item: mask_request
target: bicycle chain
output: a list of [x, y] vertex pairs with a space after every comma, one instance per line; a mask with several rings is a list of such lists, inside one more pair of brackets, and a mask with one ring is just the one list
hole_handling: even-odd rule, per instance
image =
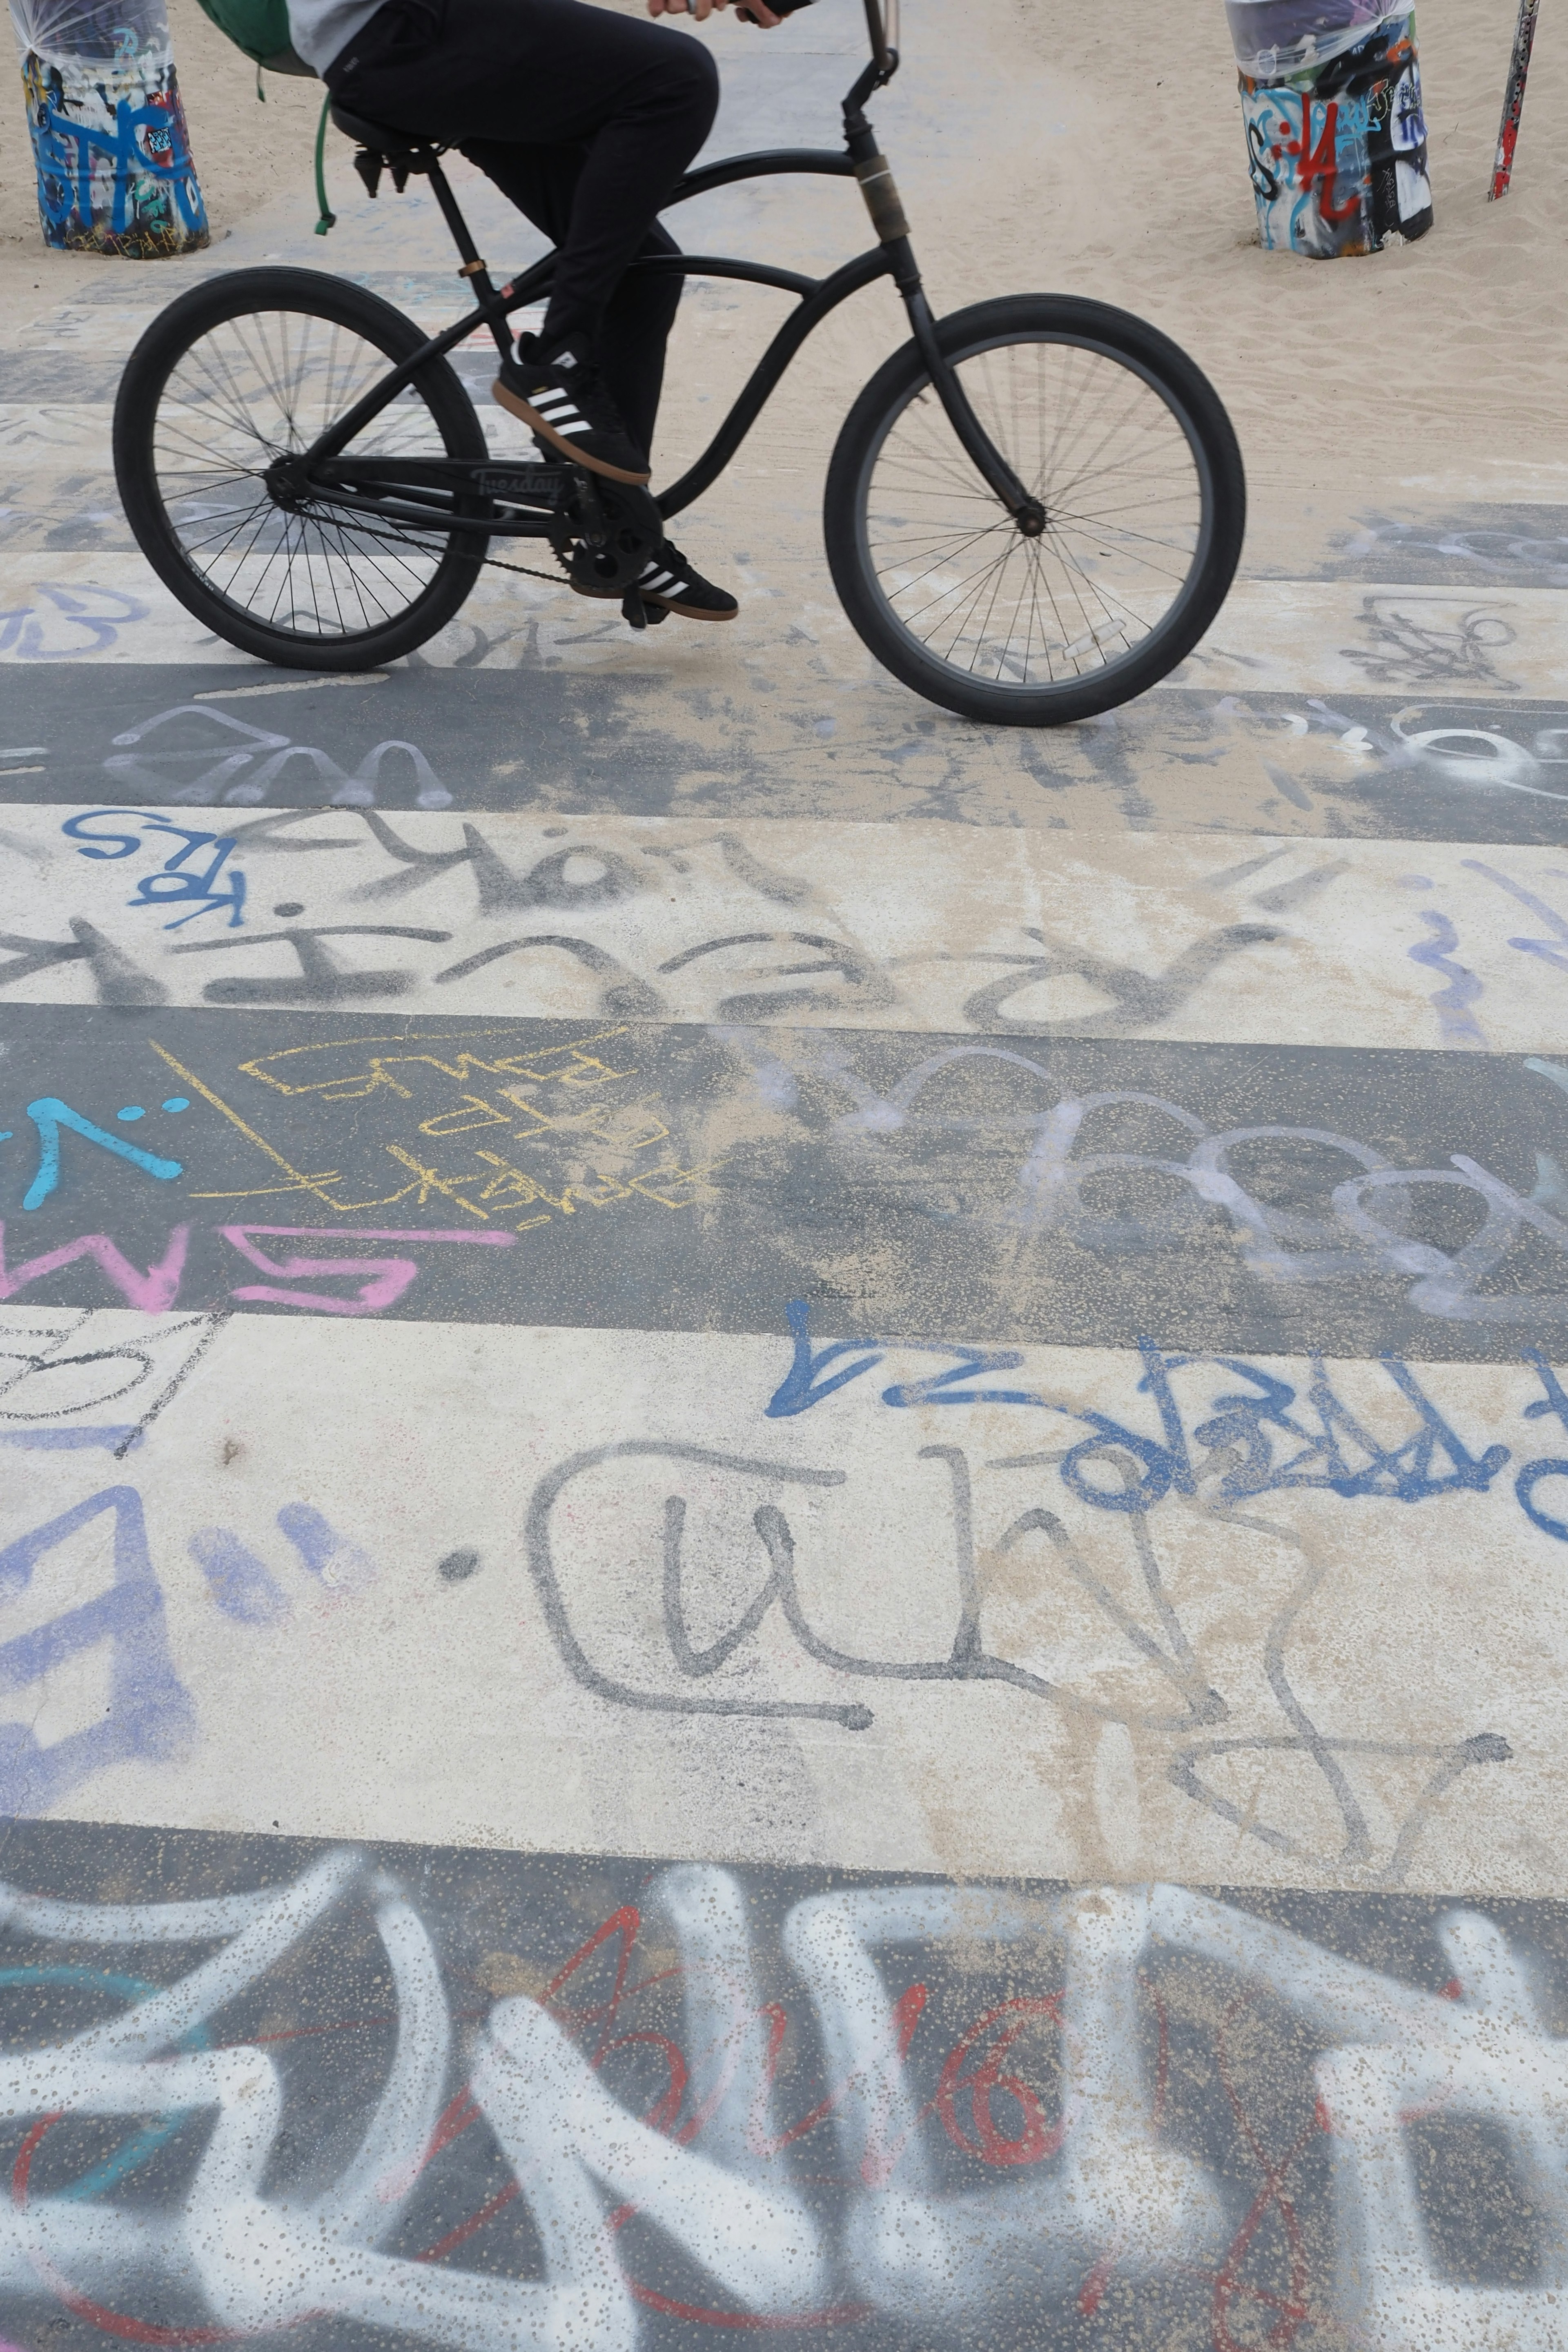
[[556, 574], [548, 574], [535, 568], [509, 563], [489, 555], [480, 560], [485, 566], [502, 570], [517, 575], [535, 578], [557, 586], [563, 584], [561, 574], [565, 572], [569, 577], [569, 559], [558, 553], [557, 558], [560, 570]]
[[[482, 566], [501, 570], [516, 575], [534, 578], [552, 586], [563, 585], [563, 573], [570, 580], [570, 556], [559, 550], [554, 550], [559, 569], [555, 573], [547, 573], [534, 567], [518, 565], [487, 554], [481, 561]], [[357, 535], [392, 545], [412, 545], [423, 550], [427, 543], [426, 537], [413, 530], [375, 530], [362, 527]]]

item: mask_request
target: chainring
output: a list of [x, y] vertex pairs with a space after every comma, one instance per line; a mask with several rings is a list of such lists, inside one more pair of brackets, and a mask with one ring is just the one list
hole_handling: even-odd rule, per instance
[[664, 534], [664, 524], [656, 502], [645, 488], [584, 474], [580, 477], [582, 487], [562, 509], [575, 544], [568, 562], [570, 577], [602, 596], [626, 592], [641, 577]]

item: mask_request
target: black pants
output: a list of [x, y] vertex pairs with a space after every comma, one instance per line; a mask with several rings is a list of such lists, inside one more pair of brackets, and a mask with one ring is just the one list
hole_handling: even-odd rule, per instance
[[650, 448], [668, 336], [682, 287], [678, 275], [625, 271], [635, 255], [679, 250], [655, 217], [711, 127], [718, 100], [718, 75], [707, 48], [688, 36], [575, 0], [389, 0], [324, 73], [328, 89], [352, 111], [461, 149], [560, 249], [544, 331], [552, 338], [582, 332], [591, 339], [605, 385], [637, 444]]

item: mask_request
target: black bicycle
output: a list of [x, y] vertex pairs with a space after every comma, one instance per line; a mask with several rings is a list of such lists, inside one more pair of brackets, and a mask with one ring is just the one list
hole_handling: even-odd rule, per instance
[[1237, 442], [1218, 395], [1181, 348], [1143, 321], [1093, 300], [1039, 294], [993, 299], [935, 320], [927, 302], [896, 186], [863, 108], [898, 68], [896, 0], [865, 0], [872, 57], [843, 102], [845, 150], [768, 150], [695, 170], [675, 189], [672, 204], [763, 174], [807, 173], [857, 178], [879, 243], [821, 280], [773, 267], [702, 254], [650, 257], [634, 266], [771, 286], [798, 298], [703, 457], [658, 498], [572, 466], [491, 453], [472, 402], [446, 355], [483, 323], [506, 354], [509, 314], [539, 299], [552, 277], [553, 255], [496, 289], [431, 145], [332, 107], [371, 195], [384, 167], [400, 191], [411, 173], [426, 175], [457, 245], [476, 307], [434, 338], [371, 291], [316, 272], [278, 268], [237, 271], [186, 293], [163, 311], [133, 350], [119, 389], [113, 431], [116, 478], [137, 541], [163, 583], [206, 627], [242, 650], [277, 664], [332, 672], [372, 668], [416, 648], [459, 612], [496, 541], [544, 540], [563, 564], [585, 544], [597, 579], [636, 627], [664, 615], [634, 588], [664, 527], [718, 478], [807, 336], [838, 304], [886, 274], [903, 298], [913, 336], [872, 377], [845, 419], [826, 478], [826, 549], [836, 588], [859, 636], [891, 673], [928, 699], [973, 719], [1043, 726], [1085, 718], [1124, 701], [1166, 676], [1207, 630], [1227, 593], [1242, 548], [1247, 489]]

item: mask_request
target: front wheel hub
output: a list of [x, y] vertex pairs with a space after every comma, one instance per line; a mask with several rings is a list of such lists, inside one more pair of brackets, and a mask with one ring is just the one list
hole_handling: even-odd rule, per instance
[[1038, 539], [1045, 533], [1047, 519], [1044, 508], [1032, 501], [1016, 514], [1016, 520], [1021, 535], [1027, 539]]

